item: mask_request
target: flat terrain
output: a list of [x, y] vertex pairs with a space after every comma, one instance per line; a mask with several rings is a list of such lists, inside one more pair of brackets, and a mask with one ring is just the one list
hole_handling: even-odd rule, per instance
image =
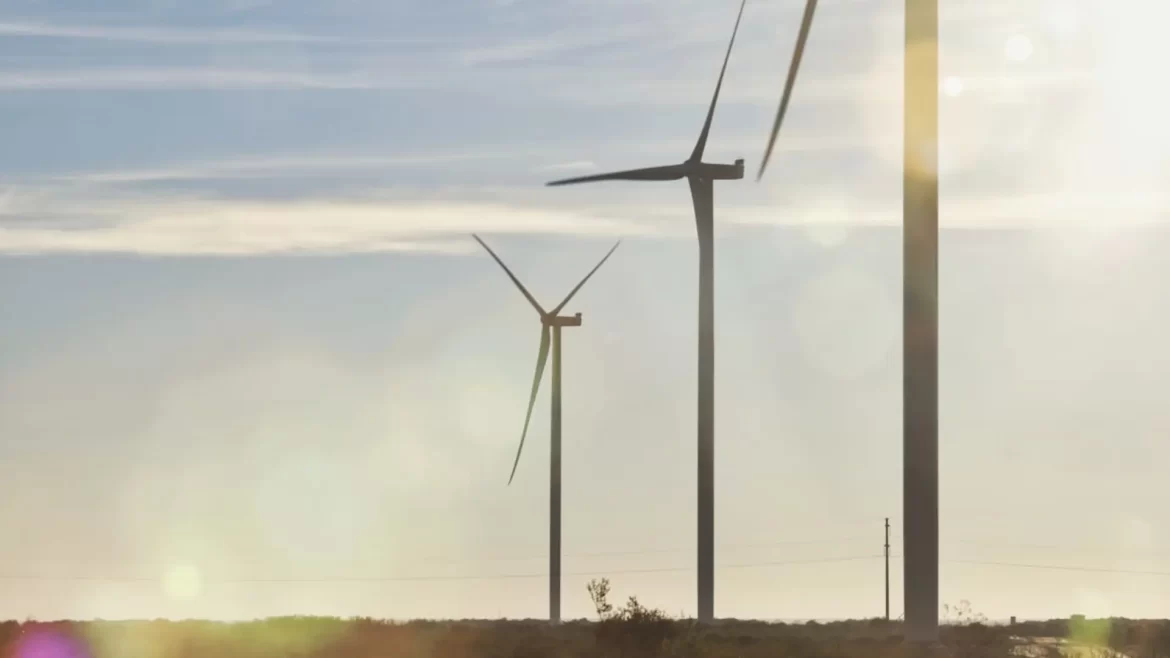
[[[182, 621], [0, 622], [0, 658], [204, 658], [329, 657], [462, 658], [468, 657], [535, 658], [544, 656], [699, 657], [775, 657], [876, 658], [912, 655], [902, 644], [900, 624], [878, 620], [793, 624], [727, 620], [705, 629], [685, 620], [672, 620], [642, 609], [642, 616], [615, 615], [603, 622], [571, 621], [554, 628], [542, 621], [423, 621], [396, 623], [365, 619], [291, 617], [234, 623]], [[948, 654], [956, 658], [998, 656], [1103, 658], [1120, 653], [1133, 658], [1170, 658], [1170, 622], [1158, 620], [1073, 620], [1022, 623], [1011, 626], [966, 623], [944, 627], [943, 638]]]

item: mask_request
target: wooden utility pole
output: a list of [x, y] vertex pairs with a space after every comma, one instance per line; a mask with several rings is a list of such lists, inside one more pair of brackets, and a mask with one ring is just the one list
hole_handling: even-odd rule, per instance
[[890, 554], [889, 533], [890, 527], [888, 516], [885, 520], [885, 541], [884, 546], [885, 568], [885, 619], [888, 623], [890, 619], [890, 573], [889, 564]]

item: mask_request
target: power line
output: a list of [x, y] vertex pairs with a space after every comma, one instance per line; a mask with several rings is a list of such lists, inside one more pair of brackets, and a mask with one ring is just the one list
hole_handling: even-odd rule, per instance
[[[549, 574], [541, 572], [519, 573], [403, 576], [364, 576], [352, 577], [208, 579], [200, 582], [207, 585], [256, 584], [299, 584], [365, 583], [512, 580], [546, 578]], [[947, 564], [1107, 574], [1155, 576], [1170, 576], [1170, 571], [1157, 571], [983, 560], [942, 560]], [[162, 579], [157, 577], [15, 574], [0, 574], [0, 582], [54, 582], [159, 583]], [[726, 570], [809, 564], [826, 564], [886, 558], [885, 553], [844, 557], [744, 562], [718, 565], [717, 569]], [[650, 567], [644, 568], [593, 569], [564, 573], [571, 577], [694, 572], [694, 567]], [[733, 544], [722, 545], [723, 548], [735, 548], [816, 545], [862, 541], [870, 538], [858, 536], [833, 538]], [[647, 555], [683, 552], [690, 549], [649, 549], [645, 550], [605, 551], [571, 554], [567, 558]], [[1031, 544], [1015, 544], [976, 540], [958, 540], [957, 543], [1057, 549], [1072, 548], [1068, 546]], [[544, 559], [540, 556], [529, 558], [485, 558], [461, 562], [481, 561]], [[902, 559], [901, 555], [888, 555], [894, 559]]]
[[[490, 562], [521, 562], [543, 560], [547, 559], [547, 553], [542, 555], [473, 557], [459, 558], [451, 556], [426, 559], [397, 564], [399, 568], [407, 568], [429, 566], [448, 566]], [[728, 544], [719, 544], [718, 548], [726, 550], [752, 548], [764, 548], [794, 546], [807, 546], [856, 543], [862, 541], [869, 541], [871, 537], [855, 536], [848, 537]], [[692, 552], [694, 548], [680, 547], [676, 548], [601, 551], [565, 554], [563, 558], [567, 560], [585, 558], [642, 556]], [[169, 565], [163, 564], [152, 565], [156, 570], [163, 570]], [[143, 580], [154, 580], [148, 577]]]
[[[200, 582], [205, 585], [258, 584], [319, 584], [504, 580], [547, 578], [547, 573], [531, 572], [525, 573], [402, 576], [327, 577], [315, 578], [264, 578], [208, 579]], [[944, 560], [943, 563], [978, 566], [1129, 575], [1163, 576], [1170, 577], [1170, 571], [1154, 571], [1097, 567], [973, 560]], [[0, 581], [15, 582], [54, 582], [159, 583], [159, 578], [128, 576], [40, 575], [0, 574]], [[880, 559], [885, 558], [884, 553], [843, 557], [749, 562], [718, 565], [717, 569], [725, 570], [800, 565], [841, 563]], [[573, 577], [694, 572], [694, 567], [653, 567], [637, 569], [599, 569], [564, 573], [565, 576]], [[890, 559], [903, 559], [902, 555], [890, 555]]]
[[[263, 578], [213, 579], [203, 580], [200, 584], [310, 584], [456, 581], [489, 580], [508, 580], [546, 578], [548, 573], [534, 573], [453, 575], [346, 577], [299, 578]], [[110, 576], [30, 575], [0, 574], [0, 581], [49, 582], [53, 581], [127, 583], [158, 583], [158, 578]], [[738, 569], [763, 567], [847, 562], [880, 558], [880, 554], [861, 556], [799, 560], [771, 561], [718, 565], [717, 569]], [[565, 573], [564, 576], [600, 576], [636, 574], [692, 572], [694, 567], [663, 567], [657, 568], [596, 570]]]
[[[1126, 569], [1066, 565], [1055, 565], [977, 560], [940, 560], [944, 564], [950, 564], [1028, 569], [1079, 572], [1127, 575], [1170, 576], [1170, 571], [1153, 571]], [[902, 559], [903, 556], [890, 556], [896, 559]]]
[[[1170, 559], [1170, 553], [1148, 552], [1120, 552], [1101, 545], [1081, 547], [1071, 544], [1048, 544], [972, 539], [958, 539], [942, 537], [941, 544], [954, 544], [992, 548], [1013, 549], [1033, 549], [1051, 552], [1061, 552], [1083, 556], [1090, 556], [1111, 559], [1125, 559], [1129, 560], [1146, 559]], [[902, 536], [891, 536], [892, 540], [901, 540]]]
[[1088, 553], [1105, 556], [1131, 558], [1170, 558], [1170, 553], [1118, 551], [1106, 546], [1087, 546], [1081, 547], [1071, 544], [1048, 544], [1005, 542], [977, 539], [944, 539], [944, 541], [964, 545], [1021, 549], [1034, 549], [1048, 551], [1061, 551], [1084, 554]]
[[760, 562], [740, 564], [722, 565], [718, 565], [716, 569], [732, 569], [756, 567], [804, 564], [835, 563], [879, 559], [884, 557], [880, 554], [862, 556], [800, 560], [777, 561], [771, 562]]
[[[717, 545], [722, 549], [749, 548], [764, 548], [780, 546], [794, 546], [817, 545], [839, 543], [849, 543], [867, 540], [871, 537], [861, 536], [830, 539], [798, 540], [764, 542], [754, 543], [726, 544]], [[588, 557], [624, 556], [692, 552], [694, 548], [689, 547], [685, 548], [636, 550], [622, 551], [607, 551], [566, 555], [565, 558]], [[544, 555], [539, 558], [525, 558], [528, 559], [543, 559]]]
[[1074, 566], [1031, 564], [990, 561], [966, 560], [944, 560], [945, 563], [1015, 568], [1078, 572], [1161, 576], [1170, 576], [1170, 572], [1162, 571], [1152, 571]]

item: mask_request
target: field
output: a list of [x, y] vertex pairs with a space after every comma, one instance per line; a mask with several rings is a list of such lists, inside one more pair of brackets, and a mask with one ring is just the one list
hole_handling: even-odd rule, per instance
[[[571, 621], [554, 628], [541, 621], [421, 621], [397, 623], [366, 619], [287, 617], [235, 623], [184, 621], [0, 622], [0, 655], [4, 658], [325, 658], [428, 658], [653, 657], [695, 657], [740, 658], [773, 657], [878, 658], [912, 655], [901, 643], [899, 623], [876, 620], [799, 624], [783, 624], [727, 620], [703, 629], [686, 620], [673, 620], [639, 607], [642, 615], [627, 615], [629, 606], [601, 622]], [[1001, 626], [967, 623], [943, 627], [946, 653], [957, 658], [993, 656], [1106, 658], [1122, 653], [1133, 658], [1170, 658], [1170, 622], [1154, 621], [1072, 619]]]

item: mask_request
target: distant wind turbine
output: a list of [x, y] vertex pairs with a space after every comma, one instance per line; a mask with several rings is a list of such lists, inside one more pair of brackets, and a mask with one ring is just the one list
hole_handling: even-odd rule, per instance
[[477, 235], [472, 235], [500, 266], [540, 316], [542, 328], [536, 367], [522, 433], [518, 449], [508, 482], [510, 486], [515, 475], [525, 441], [532, 413], [547, 360], [551, 342], [553, 366], [552, 379], [550, 476], [550, 576], [549, 591], [550, 623], [560, 623], [561, 547], [561, 327], [579, 327], [582, 323], [581, 313], [563, 317], [560, 312], [621, 244], [619, 240], [552, 311], [545, 311], [514, 274], [485, 242]]
[[[698, 503], [697, 524], [698, 620], [709, 624], [714, 618], [714, 298], [713, 196], [715, 180], [738, 180], [744, 177], [744, 161], [738, 158], [733, 165], [706, 163], [702, 161], [721, 87], [744, 8], [745, 0], [741, 4], [710, 105], [697, 142], [690, 157], [684, 163], [567, 179], [547, 183], [551, 186], [614, 180], [639, 181], [671, 181], [686, 178], [689, 183], [695, 215], [699, 244], [698, 442]], [[797, 56], [794, 66], [800, 62]]]

